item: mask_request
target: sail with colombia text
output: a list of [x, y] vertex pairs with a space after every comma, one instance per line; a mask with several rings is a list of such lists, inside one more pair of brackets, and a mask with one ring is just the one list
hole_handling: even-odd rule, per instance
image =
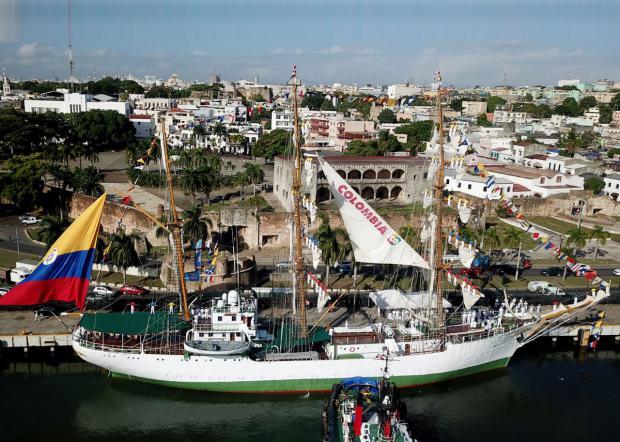
[[0, 305], [7, 306], [11, 305], [15, 306], [38, 305], [53, 301], [73, 302], [82, 310], [88, 289], [94, 259], [96, 251], [96, 242], [99, 230], [100, 220], [106, 198], [105, 194], [100, 197], [79, 216], [65, 231], [48, 250], [43, 259], [30, 275], [12, 289], [0, 299]]
[[429, 263], [422, 257], [388, 225], [385, 221], [352, 187], [348, 185], [326, 161], [319, 156], [318, 159], [326, 178], [330, 185], [335, 200], [340, 212], [351, 241], [356, 262], [391, 264], [414, 266], [429, 269]]

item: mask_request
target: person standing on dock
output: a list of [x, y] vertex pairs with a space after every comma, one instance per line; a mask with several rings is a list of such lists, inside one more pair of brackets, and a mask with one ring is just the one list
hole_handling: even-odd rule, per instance
[[150, 307], [150, 314], [154, 314], [155, 313], [156, 303], [155, 301], [152, 302], [147, 305]]

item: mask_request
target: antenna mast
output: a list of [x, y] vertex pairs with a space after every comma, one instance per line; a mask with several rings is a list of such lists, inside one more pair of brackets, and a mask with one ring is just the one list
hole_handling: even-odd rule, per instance
[[306, 296], [304, 270], [304, 263], [302, 253], [301, 218], [301, 165], [302, 161], [301, 142], [301, 133], [299, 123], [298, 109], [297, 76], [296, 66], [293, 66], [293, 70], [291, 78], [292, 82], [293, 106], [294, 130], [293, 140], [294, 142], [294, 164], [292, 190], [293, 197], [295, 240], [295, 252], [294, 261], [295, 283], [297, 302], [297, 307], [300, 329], [300, 336], [304, 339], [307, 335], [306, 312]]
[[444, 169], [445, 165], [443, 115], [441, 95], [442, 94], [441, 85], [442, 78], [441, 74], [438, 70], [435, 74], [435, 79], [437, 90], [437, 125], [439, 149], [439, 163], [437, 167], [434, 196], [435, 202], [435, 213], [437, 218], [436, 225], [436, 232], [437, 236], [435, 242], [436, 246], [435, 253], [435, 261], [434, 265], [435, 269], [436, 311], [435, 318], [436, 324], [436, 328], [440, 335], [443, 335], [445, 325], [444, 322], [443, 299], [444, 292], [443, 283], [443, 257], [444, 253], [443, 249], [442, 212], [444, 181]]
[[70, 74], [69, 81], [72, 86], [72, 91], [73, 93], [74, 75], [74, 61], [72, 51], [72, 23], [71, 4], [71, 0], [67, 0], [67, 27], [68, 35], [67, 33], [68, 47], [68, 58]]

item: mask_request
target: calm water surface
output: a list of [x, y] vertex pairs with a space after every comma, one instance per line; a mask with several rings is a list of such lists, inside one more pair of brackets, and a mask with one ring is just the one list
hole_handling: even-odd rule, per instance
[[[102, 441], [127, 442], [256, 441], [321, 441], [321, 413], [325, 395], [313, 395], [309, 398], [294, 396], [236, 396], [177, 390], [106, 378], [90, 365], [77, 362], [56, 364], [15, 362], [4, 362], [0, 374], [0, 441]], [[573, 351], [548, 351], [548, 344], [519, 350], [507, 370], [404, 392], [416, 435], [420, 441], [508, 441], [541, 440], [550, 441], [617, 440], [617, 404], [620, 397], [620, 352], [612, 350], [589, 353], [584, 361], [578, 362]]]

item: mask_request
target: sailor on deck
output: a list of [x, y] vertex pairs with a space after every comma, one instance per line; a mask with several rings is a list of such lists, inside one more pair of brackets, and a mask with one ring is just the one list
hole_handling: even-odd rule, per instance
[[168, 304], [169, 308], [169, 314], [173, 314], [174, 313], [175, 303], [173, 302], [171, 302]]

